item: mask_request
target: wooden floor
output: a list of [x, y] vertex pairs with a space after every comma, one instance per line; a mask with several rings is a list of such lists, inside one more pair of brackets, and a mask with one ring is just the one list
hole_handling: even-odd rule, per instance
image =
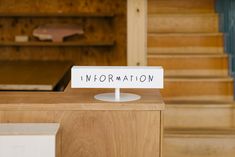
[[229, 74], [229, 59], [224, 50], [224, 34], [219, 31], [219, 16], [215, 10], [215, 0], [149, 0], [148, 31], [148, 66], [163, 66], [165, 70], [165, 88], [161, 91], [166, 102], [166, 108], [164, 121], [165, 127], [165, 136], [163, 152], [163, 157], [234, 157], [235, 151], [235, 105], [233, 95], [234, 85], [232, 77]]

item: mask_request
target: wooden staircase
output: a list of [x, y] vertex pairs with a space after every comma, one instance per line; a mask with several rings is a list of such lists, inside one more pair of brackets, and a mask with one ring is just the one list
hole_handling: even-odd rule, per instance
[[165, 114], [165, 135], [163, 155], [165, 157], [234, 157], [235, 151], [235, 106], [233, 102], [233, 80], [229, 75], [229, 61], [228, 56], [224, 51], [224, 44], [223, 33], [219, 32], [219, 17], [215, 10], [215, 0], [149, 0], [148, 29], [148, 66], [163, 66], [165, 70], [165, 88], [161, 91], [167, 106]]

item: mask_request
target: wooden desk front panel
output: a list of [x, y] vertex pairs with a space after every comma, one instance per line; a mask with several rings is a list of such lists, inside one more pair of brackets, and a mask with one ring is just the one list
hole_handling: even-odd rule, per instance
[[19, 123], [25, 122], [26, 123], [57, 122], [61, 124], [62, 144], [62, 157], [161, 157], [161, 133], [162, 135], [161, 126], [161, 111], [45, 111], [24, 111], [20, 110], [18, 111], [0, 111], [0, 122]]

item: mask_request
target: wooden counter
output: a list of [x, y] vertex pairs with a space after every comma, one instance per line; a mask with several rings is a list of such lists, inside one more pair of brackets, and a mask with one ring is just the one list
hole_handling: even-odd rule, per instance
[[69, 87], [63, 92], [39, 92], [35, 93], [29, 92], [0, 92], [0, 123], [49, 123], [53, 122], [60, 123], [61, 127], [60, 129], [62, 142], [62, 157], [161, 157], [162, 127], [162, 111], [164, 108], [164, 104], [158, 90], [122, 90], [141, 95], [142, 99], [137, 101], [125, 103], [108, 103], [94, 100], [94, 95], [98, 93], [109, 92], [112, 90], [104, 89], [71, 89]]

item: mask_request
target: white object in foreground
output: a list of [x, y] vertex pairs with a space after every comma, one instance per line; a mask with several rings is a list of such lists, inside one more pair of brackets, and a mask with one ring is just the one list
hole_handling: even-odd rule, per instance
[[56, 157], [56, 136], [59, 129], [59, 124], [53, 123], [47, 123], [43, 124], [37, 123], [19, 123], [15, 124], [7, 123], [2, 123], [4, 124], [0, 124], [0, 157]]
[[137, 67], [115, 66], [72, 66], [71, 76], [72, 74], [71, 87], [74, 88], [115, 88], [115, 93], [108, 93], [100, 94], [95, 96], [96, 99], [101, 100], [113, 102], [118, 102], [131, 101], [140, 99], [140, 96], [134, 94], [124, 93], [120, 93], [120, 88], [163, 88], [164, 73], [162, 67], [143, 67], [135, 66]]

